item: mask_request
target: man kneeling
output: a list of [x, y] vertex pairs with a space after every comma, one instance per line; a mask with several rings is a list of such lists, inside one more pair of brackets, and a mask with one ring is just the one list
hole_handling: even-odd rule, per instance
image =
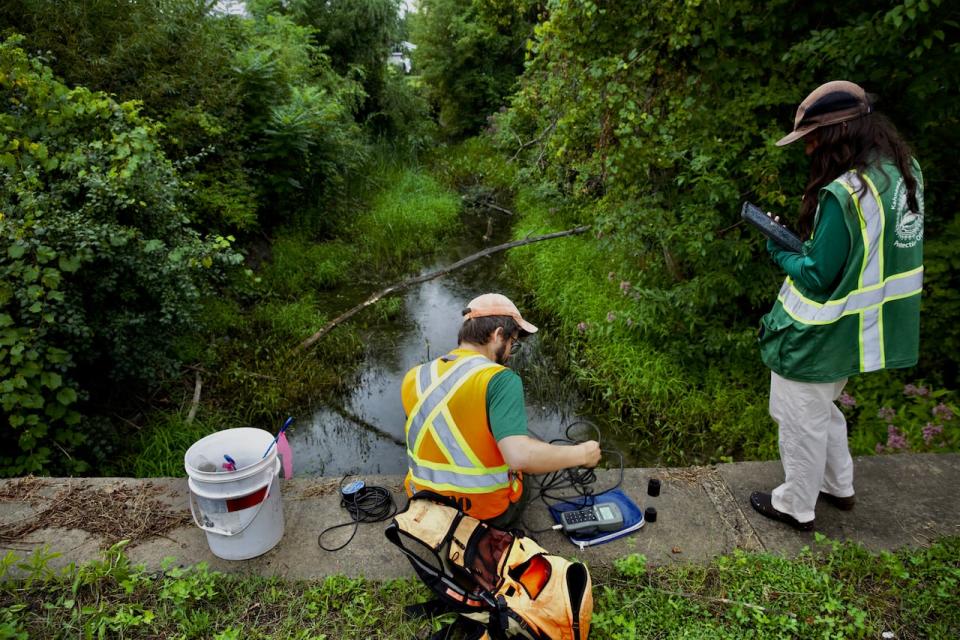
[[517, 307], [504, 295], [489, 293], [475, 298], [463, 312], [464, 320], [458, 335], [458, 348], [435, 360], [415, 367], [406, 374], [402, 384], [402, 400], [407, 419], [405, 429], [409, 470], [404, 483], [408, 496], [424, 489], [466, 500], [466, 513], [503, 528], [514, 525], [522, 512], [523, 473], [540, 474], [576, 466], [595, 467], [602, 453], [596, 440], [572, 446], [551, 445], [528, 436], [522, 381], [518, 375], [504, 365], [519, 348], [521, 339], [537, 331], [537, 327], [523, 320]]

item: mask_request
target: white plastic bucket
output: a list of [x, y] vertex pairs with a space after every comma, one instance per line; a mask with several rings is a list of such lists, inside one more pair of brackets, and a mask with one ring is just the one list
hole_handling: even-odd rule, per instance
[[[206, 534], [208, 544], [213, 554], [226, 560], [242, 560], [256, 557], [272, 549], [284, 535], [284, 519], [280, 487], [276, 481], [281, 468], [276, 446], [272, 447], [268, 455], [261, 457], [275, 437], [267, 431], [253, 428], [237, 428], [220, 431], [203, 438], [189, 447], [184, 459], [190, 493], [190, 506], [194, 521]], [[224, 454], [231, 456], [236, 463], [236, 471], [223, 471]], [[217, 471], [210, 470], [207, 463], [213, 464]]]

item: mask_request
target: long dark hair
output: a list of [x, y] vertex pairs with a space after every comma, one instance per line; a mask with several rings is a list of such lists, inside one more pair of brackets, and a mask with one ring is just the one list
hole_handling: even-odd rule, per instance
[[818, 144], [811, 156], [810, 174], [805, 189], [797, 226], [802, 238], [807, 239], [812, 233], [815, 214], [818, 206], [819, 190], [852, 168], [861, 175], [869, 165], [876, 164], [885, 159], [893, 161], [902, 175], [908, 190], [907, 203], [911, 211], [918, 212], [919, 208], [916, 193], [917, 182], [912, 172], [911, 163], [912, 153], [909, 146], [902, 138], [890, 120], [880, 113], [873, 112], [856, 119], [821, 127], [810, 134], [817, 136]]

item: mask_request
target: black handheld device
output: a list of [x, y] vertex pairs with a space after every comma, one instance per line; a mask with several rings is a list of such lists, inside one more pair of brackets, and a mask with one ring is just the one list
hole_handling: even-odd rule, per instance
[[614, 503], [598, 503], [592, 506], [577, 510], [561, 512], [561, 524], [564, 531], [569, 534], [588, 534], [598, 531], [617, 531], [623, 527], [623, 516], [618, 506]]
[[764, 234], [785, 249], [798, 253], [802, 252], [803, 243], [799, 237], [784, 226], [774, 220], [760, 209], [749, 202], [744, 202], [741, 211], [741, 217], [752, 224]]

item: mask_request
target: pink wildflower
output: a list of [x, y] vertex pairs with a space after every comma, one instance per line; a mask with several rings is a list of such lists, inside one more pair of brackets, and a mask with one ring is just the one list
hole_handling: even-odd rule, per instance
[[846, 407], [855, 407], [857, 403], [855, 399], [852, 396], [845, 392], [840, 395], [839, 400], [840, 404]]
[[587, 330], [588, 326], [586, 322], [581, 321], [576, 326], [577, 330], [581, 333], [585, 333]]
[[882, 443], [878, 442], [875, 447], [875, 451], [878, 455], [879, 454], [884, 452], [885, 448]]
[[889, 423], [893, 422], [894, 418], [896, 417], [896, 413], [894, 409], [889, 407], [882, 407], [878, 412], [877, 417], [880, 418]]
[[933, 416], [938, 419], [942, 421], [950, 421], [954, 416], [953, 411], [947, 406], [941, 402], [932, 410]]
[[904, 395], [909, 396], [925, 397], [929, 396], [930, 391], [929, 388], [922, 386], [918, 386], [911, 384], [906, 384], [903, 391]]
[[622, 293], [625, 294], [629, 291], [631, 287], [631, 283], [628, 281], [623, 280], [625, 281], [621, 281], [619, 287]]
[[616, 317], [615, 311], [611, 311], [607, 313], [606, 319], [608, 323], [613, 322], [615, 321]]
[[925, 443], [930, 446], [934, 438], [943, 432], [943, 426], [938, 424], [934, 424], [928, 422], [921, 432]]
[[908, 449], [909, 446], [905, 437], [902, 432], [893, 425], [888, 425], [888, 438], [886, 446], [891, 449], [897, 450], [902, 449]]

